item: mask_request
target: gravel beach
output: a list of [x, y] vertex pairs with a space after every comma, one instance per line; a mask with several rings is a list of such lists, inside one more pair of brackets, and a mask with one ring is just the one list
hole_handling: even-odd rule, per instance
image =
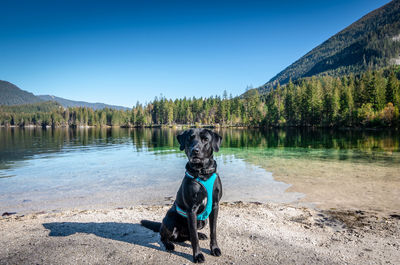
[[[206, 264], [398, 264], [400, 257], [400, 216], [395, 213], [381, 213], [364, 211], [320, 210], [283, 204], [235, 203], [222, 203], [218, 223], [218, 241], [223, 255], [217, 258], [210, 255], [208, 240], [199, 242], [206, 257]], [[177, 244], [174, 253], [166, 252], [160, 241], [158, 234], [142, 227], [139, 223], [141, 219], [161, 220], [169, 206], [137, 206], [111, 209], [85, 210], [73, 209], [60, 212], [39, 212], [22, 216], [17, 214], [0, 217], [0, 264], [190, 264], [192, 260], [192, 251], [189, 242]], [[208, 233], [208, 226], [203, 232]]]

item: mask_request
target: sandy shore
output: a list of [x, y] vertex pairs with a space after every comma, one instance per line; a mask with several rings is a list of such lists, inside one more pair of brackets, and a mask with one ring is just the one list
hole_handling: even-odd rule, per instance
[[300, 158], [290, 159], [277, 156], [267, 158], [249, 153], [243, 157], [246, 161], [252, 164], [258, 165], [268, 171], [273, 173], [274, 179], [292, 185], [284, 192], [288, 193], [295, 192], [306, 195], [297, 202], [311, 204], [321, 209], [347, 209], [382, 212], [389, 214], [398, 212], [400, 208], [400, 163], [366, 163], [356, 162], [349, 160], [327, 160]]
[[[224, 203], [221, 207], [220, 217], [218, 221], [218, 239], [223, 255], [218, 258], [211, 256], [208, 247], [209, 241], [200, 241], [206, 258], [206, 264], [362, 264], [398, 264], [400, 257], [400, 216], [372, 212], [356, 211], [324, 211], [279, 204], [239, 203]], [[135, 206], [130, 208], [87, 210], [72, 210], [60, 212], [42, 212], [23, 216], [13, 215], [0, 218], [0, 264], [190, 264], [192, 251], [189, 242], [177, 245], [175, 251], [171, 253], [166, 252], [160, 242], [158, 234], [139, 226], [140, 219], [161, 220], [169, 206]], [[208, 234], [208, 227], [204, 232]]]

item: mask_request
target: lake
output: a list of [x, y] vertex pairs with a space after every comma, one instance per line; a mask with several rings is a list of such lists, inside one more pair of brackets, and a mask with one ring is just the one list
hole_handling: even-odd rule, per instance
[[[38, 128], [4, 128], [0, 129], [0, 212], [19, 212], [48, 211], [75, 208], [90, 209], [100, 207], [126, 207], [139, 204], [166, 204], [171, 203], [183, 177], [186, 157], [179, 149], [176, 135], [181, 131], [173, 129], [73, 128], [42, 129]], [[398, 131], [373, 131], [302, 129], [269, 130], [253, 129], [218, 129], [223, 138], [221, 149], [215, 156], [224, 189], [223, 201], [251, 201], [298, 204], [326, 209], [339, 208], [396, 212], [400, 207], [400, 139]]]

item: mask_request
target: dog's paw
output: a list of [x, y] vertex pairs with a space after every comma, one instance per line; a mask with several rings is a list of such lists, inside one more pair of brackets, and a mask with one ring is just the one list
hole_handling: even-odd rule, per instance
[[204, 240], [208, 239], [207, 235], [203, 233], [199, 232], [198, 231], [198, 236], [199, 240]]
[[201, 253], [198, 254], [193, 257], [194, 264], [195, 263], [203, 263], [205, 262], [205, 258], [203, 254]]
[[174, 244], [170, 242], [165, 242], [164, 245], [167, 251], [174, 251]]
[[221, 252], [220, 248], [216, 247], [212, 248], [211, 249], [211, 253], [213, 256], [217, 256], [217, 257], [221, 256], [222, 253]]

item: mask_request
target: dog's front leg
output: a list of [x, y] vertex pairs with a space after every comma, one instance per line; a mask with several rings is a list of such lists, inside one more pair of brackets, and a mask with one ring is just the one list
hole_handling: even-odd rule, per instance
[[199, 246], [199, 242], [197, 228], [197, 217], [196, 215], [197, 209], [192, 209], [188, 214], [188, 223], [189, 227], [190, 239], [193, 251], [193, 259], [194, 263], [202, 263], [206, 260], [205, 259], [204, 255], [202, 254]]
[[213, 203], [213, 206], [212, 211], [210, 214], [210, 246], [211, 254], [215, 256], [221, 256], [221, 251], [217, 244], [216, 233], [217, 219], [218, 215], [219, 207], [218, 203]]

